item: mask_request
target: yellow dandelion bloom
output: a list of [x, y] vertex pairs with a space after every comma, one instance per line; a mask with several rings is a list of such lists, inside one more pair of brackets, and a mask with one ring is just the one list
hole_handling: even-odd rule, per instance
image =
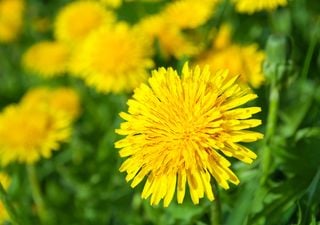
[[275, 9], [280, 6], [284, 6], [287, 5], [287, 0], [234, 0], [236, 10], [239, 12], [244, 13], [252, 14], [256, 12], [261, 11], [267, 10], [270, 11]]
[[98, 2], [88, 1], [76, 1], [67, 5], [59, 12], [55, 22], [55, 28], [54, 32], [57, 39], [63, 41], [73, 44], [83, 40], [83, 39], [93, 31], [104, 25], [111, 24], [114, 20], [114, 16], [111, 11], [106, 11], [103, 5]]
[[244, 84], [249, 84], [255, 88], [259, 88], [263, 83], [265, 79], [262, 69], [262, 62], [264, 61], [265, 55], [263, 52], [258, 50], [257, 45], [253, 44], [246, 46], [242, 46], [233, 44], [235, 45], [226, 48], [219, 51], [214, 51], [210, 52], [196, 63], [203, 65], [208, 64], [213, 71], [211, 72], [216, 72], [213, 68], [228, 68], [230, 73], [234, 75], [240, 75], [239, 80]]
[[188, 0], [177, 0], [179, 1], [174, 1], [168, 4], [164, 10], [163, 15], [167, 21], [171, 24], [180, 28], [195, 28], [199, 26], [204, 24], [212, 15], [214, 7], [218, 1], [212, 1], [204, 0], [200, 1]]
[[231, 27], [228, 25], [223, 25], [220, 29], [213, 43], [213, 48], [206, 52], [201, 56], [200, 56], [196, 62], [196, 64], [205, 65], [209, 65], [212, 70], [216, 68], [228, 68], [229, 72], [234, 75], [240, 75], [239, 80], [244, 84], [249, 84], [255, 88], [259, 88], [263, 83], [265, 79], [262, 69], [262, 64], [264, 60], [265, 56], [264, 52], [259, 50], [256, 44], [253, 44], [245, 46], [233, 44], [231, 40]]
[[21, 30], [23, 23], [23, 16], [24, 12], [25, 4], [23, 0], [0, 0], [0, 42], [6, 43], [14, 41], [17, 37]]
[[145, 37], [135, 30], [130, 28], [125, 24], [119, 24], [114, 27], [102, 28], [92, 33], [84, 42], [78, 51], [77, 60], [73, 61], [73, 70], [80, 72], [85, 82], [90, 86], [95, 87], [98, 91], [105, 92], [114, 92], [129, 91], [136, 87], [147, 78], [147, 69], [153, 67], [153, 62], [151, 58], [152, 50], [150, 40]]
[[193, 69], [189, 69], [186, 63], [183, 68], [181, 78], [173, 68], [166, 69], [162, 68], [154, 72], [149, 81], [149, 85], [143, 84], [135, 90], [133, 98], [128, 101], [128, 113], [119, 113], [125, 121], [115, 133], [127, 136], [115, 143], [115, 148], [120, 148], [120, 157], [128, 157], [121, 166], [120, 171], [127, 173], [126, 180], [131, 182], [131, 187], [136, 187], [146, 176], [146, 181], [142, 194], [142, 199], [151, 196], [150, 203], [156, 206], [163, 198], [165, 207], [169, 205], [174, 195], [176, 188], [178, 204], [182, 203], [185, 195], [187, 182], [193, 204], [198, 204], [200, 199], [206, 195], [209, 200], [215, 200], [210, 181], [212, 176], [223, 189], [229, 189], [228, 181], [234, 184], [240, 183], [237, 177], [229, 168], [231, 164], [223, 155], [236, 158], [246, 163], [251, 163], [256, 158], [256, 154], [240, 143], [245, 142], [252, 142], [263, 137], [260, 133], [245, 129], [260, 125], [261, 121], [257, 119], [251, 119], [252, 115], [260, 111], [259, 107], [238, 107], [258, 97], [247, 89], [243, 89], [236, 83], [237, 77], [229, 75], [225, 69], [214, 74], [210, 73], [208, 66], [201, 70], [198, 66]]
[[[0, 172], [0, 182], [4, 188], [5, 189], [7, 189], [9, 186], [11, 181], [8, 175], [2, 172]], [[0, 203], [0, 223], [2, 224], [6, 221], [8, 221], [9, 217], [9, 216], [5, 208], [2, 203], [1, 201]]]
[[25, 68], [29, 71], [38, 75], [45, 77], [51, 77], [63, 74], [67, 70], [68, 62], [70, 55], [70, 49], [64, 44], [59, 42], [51, 41], [43, 41], [38, 43], [37, 43], [30, 47], [24, 54], [22, 58], [22, 63]]
[[79, 116], [80, 110], [80, 102], [78, 94], [74, 90], [70, 88], [65, 87], [55, 88], [39, 87], [29, 90], [25, 95], [22, 100], [22, 102], [26, 102], [29, 104], [43, 104], [47, 107], [53, 108], [52, 110], [63, 113], [71, 119], [74, 120]]
[[179, 58], [183, 56], [191, 56], [197, 54], [199, 51], [199, 47], [194, 44], [188, 40], [178, 27], [170, 25], [161, 14], [147, 17], [140, 21], [137, 25], [142, 32], [153, 40], [158, 42], [160, 50], [164, 57], [175, 56], [173, 57]]
[[36, 162], [42, 157], [49, 158], [51, 155], [53, 150], [58, 150], [61, 142], [66, 141], [70, 135], [70, 120], [63, 114], [50, 109], [41, 105], [35, 105], [32, 103], [25, 102], [20, 105], [11, 105], [6, 107], [0, 115], [0, 162], [2, 165], [6, 165], [12, 162], [15, 162], [31, 164]]

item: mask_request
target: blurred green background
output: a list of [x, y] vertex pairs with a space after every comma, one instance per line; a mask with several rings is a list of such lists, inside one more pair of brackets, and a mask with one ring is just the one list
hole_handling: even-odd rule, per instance
[[[268, 113], [273, 100], [269, 96], [270, 92], [275, 91], [279, 93], [279, 102], [274, 130], [267, 139], [248, 145], [258, 154], [258, 159], [250, 166], [232, 159], [232, 167], [242, 183], [226, 191], [218, 188], [218, 201], [211, 202], [203, 198], [198, 205], [193, 205], [187, 193], [184, 203], [179, 206], [174, 200], [167, 209], [161, 205], [154, 207], [150, 206], [148, 201], [141, 199], [142, 184], [133, 190], [125, 180], [125, 175], [118, 171], [122, 161], [113, 143], [120, 138], [113, 131], [119, 127], [121, 120], [117, 113], [127, 110], [126, 102], [132, 93], [100, 93], [84, 84], [82, 80], [67, 75], [46, 79], [29, 73], [21, 65], [21, 56], [31, 45], [39, 41], [53, 39], [53, 22], [59, 9], [70, 2], [66, 0], [26, 0], [22, 31], [17, 40], [11, 43], [0, 43], [0, 110], [13, 103], [17, 103], [29, 89], [41, 85], [53, 87], [65, 86], [73, 88], [79, 94], [81, 103], [81, 116], [75, 121], [71, 140], [66, 143], [49, 159], [43, 159], [35, 165], [42, 195], [49, 214], [45, 224], [82, 225], [126, 225], [133, 224], [181, 225], [194, 224], [198, 225], [211, 224], [240, 225], [320, 224], [320, 88], [319, 84], [320, 58], [320, 5], [318, 0], [290, 0], [287, 5], [271, 12], [258, 12], [251, 15], [237, 13], [232, 3], [226, 0], [220, 2], [206, 23], [194, 29], [182, 30], [186, 34], [199, 39], [207, 46], [210, 42], [210, 32], [227, 22], [232, 25], [234, 32], [233, 41], [245, 44], [255, 42], [267, 53], [266, 59], [276, 67], [283, 66], [285, 72], [272, 73], [261, 87], [254, 90], [259, 97], [254, 104], [262, 108], [262, 112], [257, 115], [264, 123], [257, 129], [265, 134], [269, 118]], [[38, 215], [25, 165], [14, 163], [1, 169], [11, 176], [11, 184], [8, 190], [8, 197], [23, 225], [43, 224]], [[124, 1], [120, 7], [114, 10], [118, 19], [134, 24], [147, 15], [159, 12], [169, 1]], [[155, 68], [162, 66], [171, 66], [179, 70], [185, 60], [192, 60], [192, 56], [164, 58], [155, 45]], [[273, 34], [289, 38], [289, 44], [282, 49], [276, 46], [276, 53], [266, 50], [267, 39]], [[266, 176], [261, 168], [262, 162], [265, 158], [265, 152], [270, 152], [270, 166], [265, 183], [261, 184], [261, 178]], [[48, 22], [48, 27], [40, 32], [34, 26], [34, 21], [44, 17]], [[275, 55], [286, 55], [279, 62]], [[13, 224], [9, 220], [2, 224]]]

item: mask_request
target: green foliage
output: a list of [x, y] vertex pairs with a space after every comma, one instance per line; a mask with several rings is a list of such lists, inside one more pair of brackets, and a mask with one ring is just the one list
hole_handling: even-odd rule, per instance
[[[3, 169], [12, 177], [12, 184], [6, 196], [23, 225], [51, 224], [72, 225], [123, 225], [153, 224], [158, 225], [197, 225], [214, 224], [216, 213], [213, 209], [216, 203], [220, 205], [221, 224], [232, 225], [283, 225], [287, 224], [306, 225], [320, 225], [320, 88], [319, 83], [320, 57], [319, 46], [320, 34], [319, 2], [315, 0], [306, 1], [302, 0], [290, 1], [288, 7], [279, 9], [274, 12], [263, 12], [251, 15], [237, 14], [229, 1], [222, 2], [209, 22], [198, 29], [199, 34], [209, 34], [212, 26], [217, 27], [228, 20], [235, 28], [235, 40], [243, 43], [258, 42], [263, 49], [270, 34], [278, 33], [289, 36], [293, 43], [291, 60], [293, 64], [292, 71], [277, 83], [280, 100], [276, 114], [275, 127], [267, 142], [261, 141], [252, 148], [258, 150], [258, 160], [250, 166], [237, 162], [233, 162], [233, 168], [241, 179], [241, 184], [226, 191], [219, 189], [219, 201], [211, 202], [203, 199], [199, 205], [193, 205], [189, 198], [181, 205], [173, 203], [167, 208], [150, 206], [148, 201], [140, 198], [141, 186], [133, 191], [125, 181], [125, 175], [118, 171], [122, 160], [113, 144], [119, 138], [114, 131], [121, 122], [118, 113], [127, 109], [126, 101], [132, 94], [101, 94], [85, 86], [82, 81], [66, 76], [49, 80], [44, 80], [26, 73], [20, 66], [20, 57], [26, 48], [37, 41], [52, 37], [52, 30], [40, 34], [31, 29], [32, 20], [40, 16], [47, 16], [52, 22], [58, 9], [69, 1], [65, 0], [50, 1], [30, 0], [27, 6], [27, 14], [24, 31], [18, 41], [9, 45], [0, 44], [0, 109], [11, 103], [18, 102], [28, 89], [39, 85], [60, 86], [65, 85], [73, 88], [80, 94], [82, 110], [80, 118], [75, 122], [71, 142], [66, 144], [49, 159], [44, 159], [36, 165], [36, 172], [48, 216], [45, 223], [38, 217], [27, 172], [24, 165], [13, 164]], [[133, 23], [143, 16], [158, 11], [167, 1], [147, 2], [131, 1], [126, 3], [118, 11], [119, 18]], [[256, 91], [260, 97], [257, 103], [264, 111], [260, 114], [264, 124], [260, 129], [264, 132], [268, 123], [267, 117], [270, 107], [269, 95], [270, 79], [263, 87]], [[157, 66], [168, 65], [178, 68], [189, 58], [164, 60], [159, 54], [155, 57]], [[264, 151], [270, 151], [270, 164], [266, 174], [262, 167], [265, 158]], [[268, 177], [263, 181], [264, 176]]]

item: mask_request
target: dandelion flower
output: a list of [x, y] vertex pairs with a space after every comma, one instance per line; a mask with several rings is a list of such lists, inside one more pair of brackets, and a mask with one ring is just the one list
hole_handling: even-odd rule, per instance
[[135, 30], [130, 28], [125, 24], [119, 24], [111, 28], [102, 28], [92, 33], [84, 42], [79, 51], [78, 62], [75, 60], [73, 67], [82, 74], [82, 77], [89, 86], [95, 87], [98, 91], [105, 92], [114, 92], [129, 91], [136, 87], [147, 78], [147, 70], [153, 66], [153, 62], [151, 58], [152, 50], [150, 40], [145, 37]]
[[0, 0], [0, 42], [6, 43], [14, 41], [17, 37], [21, 30], [23, 23], [23, 16], [25, 5], [24, 1], [22, 0]]
[[178, 204], [182, 203], [185, 195], [187, 182], [193, 204], [198, 204], [200, 199], [206, 195], [209, 200], [215, 200], [210, 181], [212, 176], [223, 189], [229, 189], [228, 181], [234, 184], [240, 183], [237, 177], [229, 168], [231, 164], [223, 155], [236, 158], [246, 163], [251, 163], [256, 158], [256, 154], [243, 145], [242, 142], [252, 142], [262, 138], [263, 134], [246, 129], [257, 126], [262, 122], [257, 119], [251, 119], [252, 115], [260, 111], [260, 107], [238, 107], [258, 97], [247, 89], [243, 89], [236, 83], [237, 77], [228, 75], [227, 70], [222, 70], [214, 74], [210, 73], [207, 66], [202, 71], [198, 66], [191, 71], [186, 63], [183, 68], [181, 78], [173, 68], [166, 69], [162, 68], [154, 72], [149, 81], [149, 85], [143, 84], [135, 90], [133, 98], [128, 101], [128, 113], [121, 112], [120, 116], [125, 120], [116, 133], [127, 136], [115, 143], [115, 148], [120, 148], [120, 157], [128, 157], [120, 168], [120, 172], [127, 172], [126, 181], [132, 181], [131, 187], [136, 187], [146, 176], [146, 181], [142, 194], [142, 199], [151, 196], [150, 203], [156, 206], [163, 198], [165, 207], [169, 205], [174, 195], [176, 188]]
[[[2, 203], [1, 201], [0, 203], [0, 223], [2, 224], [6, 221], [8, 221], [9, 217], [9, 216], [3, 204]], [[10, 179], [7, 174], [6, 174], [2, 172], [0, 172], [0, 182], [5, 190], [6, 189], [9, 187], [10, 183]]]
[[52, 110], [63, 113], [71, 119], [74, 120], [79, 116], [80, 110], [80, 102], [78, 94], [74, 90], [70, 88], [65, 87], [55, 88], [39, 87], [29, 90], [25, 95], [22, 100], [22, 102], [28, 102], [28, 104], [32, 104], [37, 105], [42, 104], [46, 107], [50, 107]]
[[199, 26], [204, 24], [211, 16], [213, 11], [213, 7], [216, 5], [217, 1], [212, 1], [204, 0], [200, 1], [188, 0], [180, 0], [171, 2], [167, 5], [163, 12], [164, 16], [168, 22], [172, 23], [171, 24], [180, 28], [195, 28]]
[[270, 11], [275, 9], [280, 6], [284, 6], [287, 5], [287, 0], [234, 0], [235, 6], [237, 11], [243, 13], [253, 14], [253, 13], [261, 11], [266, 10]]
[[263, 51], [258, 50], [258, 46], [256, 44], [252, 44], [244, 46], [232, 43], [230, 36], [231, 36], [231, 27], [227, 25], [223, 25], [217, 35], [213, 44], [213, 48], [206, 52], [201, 56], [198, 59], [196, 63], [202, 65], [209, 65], [212, 70], [216, 68], [228, 68], [230, 74], [236, 75], [240, 75], [239, 80], [245, 85], [250, 85], [255, 88], [259, 88], [263, 83], [265, 79], [262, 69], [262, 63], [265, 57], [265, 55]]
[[67, 69], [70, 52], [70, 49], [64, 44], [59, 42], [51, 41], [44, 41], [37, 43], [30, 47], [24, 54], [22, 59], [22, 63], [25, 68], [29, 71], [38, 75], [45, 77], [51, 77], [63, 74]]
[[186, 37], [177, 26], [170, 25], [162, 15], [154, 15], [145, 18], [138, 23], [137, 26], [145, 35], [149, 37], [154, 41], [158, 41], [160, 49], [160, 51], [165, 58], [172, 56], [179, 58], [183, 56], [191, 56], [197, 54], [199, 51], [199, 47], [198, 47], [186, 38]]
[[262, 67], [262, 63], [266, 55], [261, 51], [260, 52], [255, 44], [252, 44], [247, 46], [233, 45], [219, 51], [214, 51], [210, 52], [204, 57], [197, 62], [201, 65], [205, 65], [208, 64], [212, 70], [215, 68], [228, 68], [230, 73], [236, 75], [240, 75], [239, 80], [244, 84], [249, 84], [255, 88], [259, 88], [263, 83], [265, 79], [263, 74]]
[[62, 114], [41, 105], [35, 105], [31, 102], [24, 102], [23, 104], [17, 105], [8, 105], [0, 115], [0, 162], [3, 166], [13, 162], [32, 164], [39, 160], [41, 157], [48, 158], [51, 156], [53, 150], [58, 150], [61, 142], [67, 141], [70, 135], [70, 121]]
[[91, 1], [76, 1], [67, 5], [59, 12], [55, 22], [55, 37], [59, 40], [67, 42], [72, 44], [81, 41], [94, 30], [95, 30], [104, 25], [108, 25], [114, 21], [114, 16], [112, 12], [106, 11], [104, 7], [100, 3]]

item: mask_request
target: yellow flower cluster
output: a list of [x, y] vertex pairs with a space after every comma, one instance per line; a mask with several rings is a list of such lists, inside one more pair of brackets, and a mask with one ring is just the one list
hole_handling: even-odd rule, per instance
[[212, 14], [214, 8], [218, 1], [214, 0], [195, 1], [189, 0], [178, 0], [167, 4], [163, 10], [156, 14], [143, 18], [137, 25], [143, 34], [149, 36], [154, 41], [158, 41], [161, 53], [165, 58], [172, 56], [179, 58], [183, 56], [191, 56], [197, 54], [199, 51], [201, 46], [197, 43], [193, 42], [183, 33], [183, 29], [192, 29], [200, 26], [206, 22]]
[[78, 98], [72, 90], [64, 88], [54, 90], [50, 93], [50, 89], [41, 88], [32, 90], [25, 95], [20, 103], [7, 106], [0, 114], [0, 164], [4, 166], [12, 162], [17, 162], [31, 164], [36, 162], [42, 157], [47, 158], [51, 156], [53, 150], [58, 150], [61, 142], [67, 141], [70, 135], [71, 129], [71, 123], [79, 113], [79, 105]]
[[158, 42], [161, 53], [165, 58], [172, 56], [179, 58], [185, 55], [190, 56], [194, 55], [199, 52], [199, 48], [193, 43], [185, 37], [182, 32], [181, 29], [175, 26], [170, 26], [167, 22], [162, 15], [154, 15], [145, 18], [140, 21], [136, 26], [147, 36], [153, 41]]
[[193, 29], [202, 25], [210, 18], [218, 1], [216, 0], [192, 1], [194, 0], [177, 0], [167, 4], [161, 12], [144, 18], [136, 25], [148, 36], [155, 41], [158, 41], [162, 55], [165, 57], [173, 56], [177, 58], [184, 56], [192, 56], [198, 53], [200, 49], [199, 43], [195, 43], [188, 39], [188, 37], [183, 33], [183, 29]]
[[178, 203], [182, 203], [185, 195], [187, 183], [193, 204], [198, 204], [200, 199], [206, 195], [209, 200], [214, 200], [211, 184], [211, 176], [215, 179], [219, 185], [225, 189], [229, 188], [228, 182], [238, 185], [239, 181], [237, 177], [229, 168], [231, 164], [223, 155], [236, 158], [246, 163], [251, 163], [256, 158], [256, 154], [240, 143], [245, 142], [252, 142], [262, 138], [262, 134], [247, 129], [260, 125], [261, 121], [257, 119], [251, 119], [252, 115], [260, 111], [259, 107], [238, 107], [258, 97], [247, 88], [243, 88], [236, 83], [237, 76], [229, 74], [225, 69], [212, 74], [207, 67], [202, 70], [198, 67], [190, 69], [186, 63], [183, 68], [181, 79], [176, 71], [171, 68], [167, 69], [162, 68], [153, 72], [153, 76], [149, 80], [148, 84], [143, 84], [135, 90], [133, 98], [128, 101], [128, 113], [121, 112], [120, 116], [125, 120], [115, 132], [126, 137], [115, 143], [116, 148], [121, 148], [120, 157], [128, 157], [121, 166], [120, 171], [127, 173], [126, 180], [132, 181], [131, 186], [135, 187], [147, 176], [142, 195], [143, 199], [151, 196], [150, 203], [156, 206], [163, 198], [165, 207], [170, 204], [176, 189]]
[[14, 41], [16, 39], [22, 28], [23, 22], [23, 16], [24, 12], [25, 4], [24, 0], [0, 0], [0, 42], [6, 43]]
[[101, 2], [80, 0], [68, 4], [61, 9], [56, 18], [54, 29], [56, 41], [44, 41], [36, 44], [26, 51], [23, 57], [22, 62], [25, 68], [34, 73], [47, 77], [57, 76], [67, 72], [84, 80], [86, 84], [101, 92], [112, 92], [131, 91], [147, 78], [147, 70], [153, 66], [153, 62], [151, 58], [153, 52], [150, 38], [144, 37], [137, 27], [132, 27], [122, 22], [117, 22], [112, 11], [107, 10]]
[[204, 65], [208, 64], [213, 71], [216, 68], [228, 68], [229, 72], [234, 75], [240, 75], [240, 80], [244, 84], [250, 84], [252, 87], [257, 88], [262, 84], [264, 80], [264, 76], [262, 72], [262, 63], [265, 57], [264, 53], [258, 50], [257, 44], [251, 44], [245, 46], [231, 43], [231, 28], [227, 25], [221, 26], [221, 28], [213, 44], [213, 48], [209, 50], [199, 57], [197, 64]]
[[283, 6], [287, 5], [287, 0], [233, 0], [235, 4], [235, 7], [238, 12], [252, 14], [256, 12], [263, 11], [265, 10], [270, 11], [275, 9], [280, 6]]

